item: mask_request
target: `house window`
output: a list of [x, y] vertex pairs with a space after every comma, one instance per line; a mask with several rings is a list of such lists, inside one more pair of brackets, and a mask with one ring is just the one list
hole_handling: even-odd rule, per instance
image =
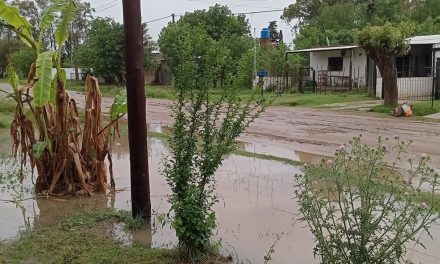
[[342, 71], [343, 69], [343, 58], [341, 57], [329, 57], [328, 60], [328, 71]]
[[[410, 71], [409, 69], [410, 65], [409, 60], [409, 56], [406, 56], [402, 57], [397, 57], [396, 59], [396, 63], [397, 77], [400, 78], [405, 77], [409, 77], [410, 75]], [[418, 65], [418, 62], [417, 63]]]

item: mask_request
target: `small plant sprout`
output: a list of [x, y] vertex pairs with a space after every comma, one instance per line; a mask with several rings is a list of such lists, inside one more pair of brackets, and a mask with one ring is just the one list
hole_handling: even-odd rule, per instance
[[[430, 236], [429, 229], [440, 217], [436, 209], [438, 205], [439, 175], [429, 166], [430, 158], [423, 154], [414, 162], [409, 163], [410, 169], [406, 171], [405, 177], [397, 165], [402, 165], [401, 156], [411, 143], [396, 138], [395, 146], [386, 148], [384, 144], [385, 140], [379, 139], [377, 145], [373, 148], [361, 143], [360, 138], [355, 138], [349, 142], [351, 151], [337, 151], [335, 161], [331, 163], [324, 161], [319, 164], [309, 166], [305, 169], [304, 176], [295, 178], [298, 184], [296, 193], [303, 221], [307, 223], [316, 240], [314, 251], [315, 257], [319, 258], [321, 262], [326, 264], [339, 263], [370, 264], [407, 263], [407, 245], [411, 242], [424, 247], [419, 238], [424, 233]], [[384, 160], [392, 157], [396, 159], [390, 166]]]

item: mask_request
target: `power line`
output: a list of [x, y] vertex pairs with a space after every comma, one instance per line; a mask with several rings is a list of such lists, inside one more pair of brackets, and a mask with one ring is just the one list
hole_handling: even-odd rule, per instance
[[[233, 15], [242, 15], [253, 14], [266, 13], [277, 12], [281, 12], [285, 10], [283, 9], [276, 9], [274, 10], [267, 10], [257, 11], [247, 12], [233, 13]], [[168, 16], [163, 17], [152, 20], [145, 22], [146, 23], [151, 23], [163, 20], [172, 17], [172, 15], [168, 15]], [[174, 16], [183, 16], [181, 15], [177, 15], [177, 14]]]
[[171, 16], [173, 15], [170, 15], [156, 19], [145, 22], [145, 23], [149, 24], [147, 23], [151, 23], [162, 20], [169, 18], [173, 17]]
[[275, 9], [273, 10], [264, 10], [260, 11], [246, 12], [234, 13], [234, 15], [243, 15], [252, 14], [267, 13], [278, 12], [282, 12], [285, 10], [283, 9]]
[[99, 10], [107, 7], [118, 2], [120, 2], [120, 0], [114, 0], [112, 1], [106, 1], [106, 3], [102, 3], [95, 7], [95, 8]]
[[118, 2], [114, 4], [101, 9], [94, 12], [96, 13], [109, 9], [118, 5], [122, 3], [118, 0]]

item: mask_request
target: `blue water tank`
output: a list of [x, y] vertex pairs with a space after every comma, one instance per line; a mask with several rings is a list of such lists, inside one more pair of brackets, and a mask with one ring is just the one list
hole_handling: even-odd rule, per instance
[[263, 28], [261, 32], [261, 39], [270, 39], [270, 32], [269, 28]]

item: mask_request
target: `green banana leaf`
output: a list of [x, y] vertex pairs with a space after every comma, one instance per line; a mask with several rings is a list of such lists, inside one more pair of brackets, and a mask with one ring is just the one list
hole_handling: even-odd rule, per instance
[[0, 0], [0, 20], [3, 20], [7, 24], [11, 26], [24, 42], [27, 46], [35, 48], [35, 41], [32, 36], [31, 26], [27, 19], [19, 14], [19, 8], [8, 5], [4, 0]]
[[69, 0], [68, 2], [63, 5], [63, 7], [61, 11], [62, 16], [60, 20], [57, 25], [57, 27], [54, 34], [58, 46], [61, 47], [67, 40], [69, 36], [69, 28], [72, 22], [74, 21], [77, 10], [76, 6], [74, 2], [74, 1]]
[[54, 95], [51, 95], [52, 93], [54, 94], [56, 91], [52, 85], [52, 71], [53, 61], [55, 54], [52, 50], [47, 52], [44, 52], [40, 54], [37, 60], [36, 67], [37, 67], [36, 71], [36, 75], [37, 81], [33, 87], [33, 103], [35, 107], [40, 107], [50, 102], [51, 96], [55, 99]]

